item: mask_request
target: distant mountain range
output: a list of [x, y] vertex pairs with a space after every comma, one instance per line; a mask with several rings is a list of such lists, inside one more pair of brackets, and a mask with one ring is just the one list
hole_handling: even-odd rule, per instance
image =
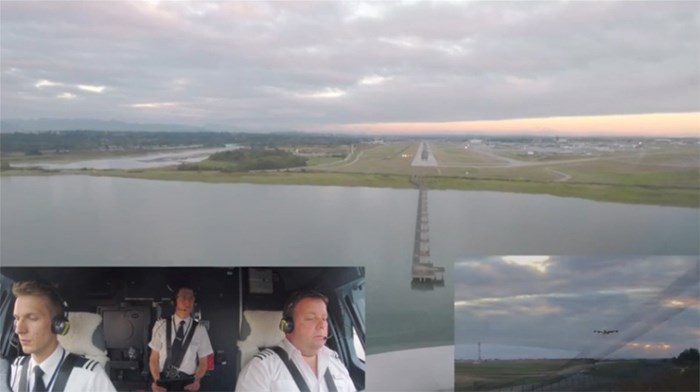
[[208, 129], [203, 127], [173, 124], [143, 123], [131, 123], [113, 120], [81, 119], [69, 119], [42, 118], [38, 119], [4, 119], [0, 120], [0, 133], [23, 132], [59, 131], [72, 130], [122, 131], [146, 131], [159, 132], [163, 131], [176, 132], [191, 132], [214, 131], [220, 131], [220, 129]]

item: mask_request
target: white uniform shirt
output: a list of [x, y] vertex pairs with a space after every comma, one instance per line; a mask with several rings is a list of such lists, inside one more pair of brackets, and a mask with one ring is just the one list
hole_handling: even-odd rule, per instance
[[[279, 356], [270, 349], [266, 349], [259, 353], [248, 362], [239, 375], [236, 387], [236, 392], [283, 392], [300, 391], [288, 369]], [[311, 392], [328, 392], [329, 390], [324, 379], [325, 371], [329, 369], [338, 392], [355, 392], [356, 390], [347, 370], [336, 352], [324, 346], [319, 352], [317, 364], [318, 370], [318, 377], [314, 375], [313, 371], [304, 360], [300, 351], [285, 338], [278, 345], [286, 351], [292, 363], [298, 368]]]
[[[87, 360], [81, 368], [77, 366], [73, 367], [65, 386], [65, 391], [106, 392], [116, 392], [115, 388], [104, 370], [98, 362], [91, 360]], [[51, 391], [54, 389], [58, 373], [59, 366], [65, 358], [68, 353], [59, 344], [55, 351], [45, 360], [40, 364], [38, 364], [44, 373], [42, 378], [45, 386]], [[19, 363], [23, 357], [19, 357], [13, 363], [11, 367], [11, 387], [13, 392], [25, 392], [33, 390], [34, 385], [34, 374], [33, 370], [37, 363], [31, 358], [25, 366], [28, 366], [27, 377], [27, 391], [20, 391], [20, 380], [23, 367]]]
[[[198, 358], [203, 358], [213, 354], [213, 349], [206, 329], [203, 325], [198, 324], [189, 346], [186, 351], [179, 368], [181, 372], [191, 375], [195, 373], [198, 363]], [[159, 371], [163, 371], [167, 355], [167, 349], [166, 340], [167, 332], [165, 328], [168, 327], [168, 318], [156, 321], [153, 328], [151, 340], [148, 346], [159, 353]], [[175, 342], [176, 332], [181, 319], [174, 314], [169, 326], [172, 330], [172, 341]], [[193, 324], [192, 316], [185, 319], [185, 323], [184, 330], [186, 339]]]

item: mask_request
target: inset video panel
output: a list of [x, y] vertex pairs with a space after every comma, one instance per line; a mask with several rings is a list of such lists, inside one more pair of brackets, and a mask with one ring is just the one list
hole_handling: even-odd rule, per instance
[[323, 390], [352, 391], [365, 389], [366, 338], [365, 295], [365, 267], [3, 267], [0, 271], [0, 322], [2, 360], [11, 362], [8, 390], [25, 390], [27, 377], [22, 377], [22, 357], [30, 357], [36, 362], [57, 363], [70, 352], [86, 358], [91, 380], [88, 389], [76, 386], [70, 378], [65, 390], [156, 390], [250, 391]]
[[466, 258], [455, 264], [454, 275], [455, 299], [455, 391], [501, 390], [518, 391], [566, 390], [585, 391], [612, 390], [698, 390], [698, 349], [700, 342], [700, 259], [696, 256], [628, 256], [606, 257], [556, 256], [495, 256]]

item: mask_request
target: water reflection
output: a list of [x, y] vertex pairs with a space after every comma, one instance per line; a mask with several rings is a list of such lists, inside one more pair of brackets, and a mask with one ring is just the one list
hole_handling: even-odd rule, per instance
[[446, 269], [442, 285], [411, 285], [412, 252], [415, 246], [416, 190], [351, 187], [277, 186], [158, 181], [81, 176], [0, 177], [1, 241], [0, 254], [3, 266], [235, 266], [366, 266], [367, 282], [367, 354], [407, 348], [451, 344], [453, 340], [453, 261], [475, 254], [631, 254], [697, 254], [700, 217], [697, 209], [614, 204], [558, 197], [487, 192], [430, 191], [430, 257]]
[[444, 280], [434, 280], [424, 281], [412, 279], [411, 284], [411, 289], [418, 291], [431, 291], [435, 289], [435, 287], [444, 287], [445, 285]]

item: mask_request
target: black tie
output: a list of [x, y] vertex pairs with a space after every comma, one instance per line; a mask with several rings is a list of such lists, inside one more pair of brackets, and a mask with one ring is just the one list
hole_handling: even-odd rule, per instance
[[34, 374], [34, 387], [33, 391], [36, 392], [45, 392], [47, 391], [43, 381], [43, 377], [44, 373], [42, 369], [38, 365], [33, 368]]
[[176, 339], [182, 342], [184, 338], [184, 329], [185, 321], [183, 320], [179, 322], [179, 326], [176, 332]]

